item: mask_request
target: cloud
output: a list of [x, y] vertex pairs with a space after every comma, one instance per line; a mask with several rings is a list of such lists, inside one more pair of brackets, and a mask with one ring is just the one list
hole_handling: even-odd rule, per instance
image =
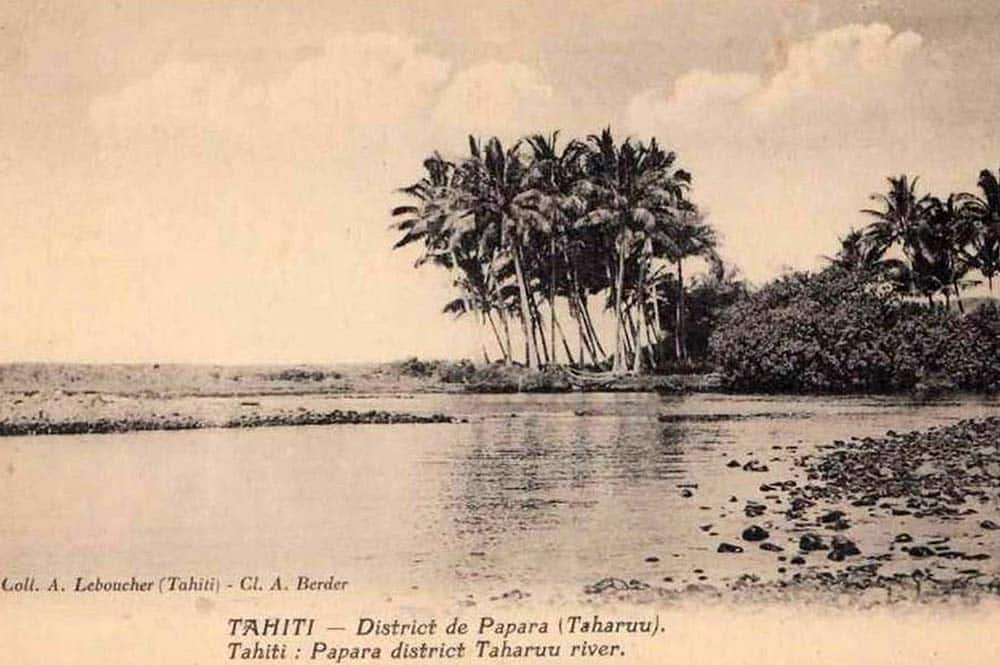
[[158, 136], [215, 135], [249, 144], [272, 143], [279, 140], [330, 147], [330, 143], [341, 144], [345, 137], [364, 137], [364, 129], [382, 127], [414, 118], [427, 108], [436, 91], [447, 81], [450, 63], [421, 51], [414, 41], [393, 35], [376, 33], [363, 35], [345, 34], [329, 39], [318, 54], [299, 61], [285, 74], [267, 82], [248, 81], [240, 71], [206, 62], [168, 61], [150, 76], [126, 88], [96, 100], [91, 107], [91, 117], [96, 127], [105, 134], [124, 136], [142, 134]]
[[828, 136], [830, 128], [864, 122], [881, 125], [890, 118], [898, 126], [922, 119], [939, 101], [947, 83], [945, 71], [923, 47], [923, 39], [916, 32], [895, 32], [885, 24], [851, 25], [816, 34], [807, 40], [789, 43], [779, 58], [780, 63], [772, 73], [691, 71], [677, 79], [670, 90], [652, 89], [639, 94], [629, 103], [629, 121], [638, 126], [673, 126], [702, 135], [722, 133], [731, 138], [754, 133], [769, 133], [772, 140], [801, 140], [803, 135]]
[[[130, 257], [118, 282], [143, 285], [142, 298], [114, 299], [117, 320], [151, 320], [150, 311], [177, 311], [167, 299], [190, 293], [184, 319], [192, 329], [213, 329], [215, 336], [178, 351], [190, 356], [240, 354], [237, 346], [227, 350], [227, 341], [255, 331], [259, 354], [276, 359], [291, 353], [324, 357], [332, 339], [343, 345], [333, 356], [361, 358], [383, 357], [398, 350], [434, 356], [478, 353], [473, 320], [455, 326], [439, 313], [452, 290], [444, 274], [430, 270], [413, 271], [414, 252], [392, 252], [389, 211], [402, 202], [395, 190], [419, 177], [422, 159], [431, 151], [465, 152], [467, 133], [499, 134], [509, 141], [525, 131], [542, 129], [562, 116], [559, 95], [536, 69], [516, 62], [487, 62], [458, 70], [414, 40], [382, 34], [339, 34], [313, 52], [263, 78], [252, 67], [214, 60], [166, 61], [150, 75], [91, 103], [89, 118], [99, 144], [85, 197], [96, 210], [90, 223], [105, 255]], [[97, 240], [77, 247], [81, 257], [95, 253]], [[434, 330], [438, 333], [414, 339], [411, 330]], [[78, 299], [83, 302], [98, 294], [92, 285]], [[148, 344], [165, 344], [157, 331]], [[181, 339], [165, 324], [156, 328]]]
[[940, 128], [961, 126], [969, 110], [946, 65], [915, 32], [897, 32], [885, 24], [857, 25], [853, 23], [786, 44], [769, 71], [689, 71], [667, 86], [646, 90], [631, 98], [627, 113], [630, 130], [654, 134], [678, 149], [682, 160], [695, 171], [697, 196], [724, 234], [727, 249], [754, 279], [762, 279], [787, 266], [807, 268], [832, 251], [838, 234], [865, 221], [856, 213], [866, 202], [868, 193], [881, 187], [884, 176], [904, 171], [931, 172], [940, 160]]
[[466, 133], [481, 135], [498, 135], [508, 140], [513, 140], [524, 135], [557, 127], [561, 121], [565, 123], [567, 107], [553, 87], [546, 82], [538, 71], [521, 63], [513, 62], [489, 62], [473, 66], [458, 73], [442, 93], [433, 113], [436, 122], [441, 128], [462, 127]]

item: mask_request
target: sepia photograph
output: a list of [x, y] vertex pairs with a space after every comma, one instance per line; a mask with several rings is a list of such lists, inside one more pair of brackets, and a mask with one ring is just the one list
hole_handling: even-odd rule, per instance
[[602, 663], [997, 663], [1000, 656], [1000, 5], [989, 0], [371, 0], [160, 0], [156, 2], [12, 0], [0, 8], [0, 479], [0, 661], [15, 663], [441, 662]]

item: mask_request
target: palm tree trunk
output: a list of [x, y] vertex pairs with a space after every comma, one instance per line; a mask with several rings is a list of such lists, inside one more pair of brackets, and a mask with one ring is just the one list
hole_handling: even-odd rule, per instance
[[555, 235], [553, 234], [550, 239], [550, 267], [549, 304], [551, 318], [550, 325], [550, 338], [552, 346], [552, 362], [556, 364], [556, 323], [555, 300], [556, 278], [555, 241]]
[[662, 335], [661, 321], [658, 303], [659, 301], [659, 292], [654, 288], [653, 300], [654, 328], [656, 333], [657, 343]]
[[615, 355], [613, 363], [613, 371], [618, 372], [624, 369], [624, 345], [623, 328], [622, 293], [624, 281], [624, 266], [625, 262], [624, 233], [620, 232], [618, 246], [618, 270], [615, 282], [615, 317], [616, 321], [615, 338]]
[[508, 365], [514, 360], [514, 354], [507, 315], [501, 302], [501, 306], [499, 312], [504, 333], [504, 337], [506, 344], [506, 350], [505, 361]]
[[586, 317], [587, 316], [586, 307], [579, 294], [577, 296], [576, 314], [579, 331], [579, 339], [581, 347], [580, 352], [580, 365], [584, 364], [583, 350], [585, 347], [595, 365], [600, 363], [597, 353], [597, 349], [591, 336], [589, 330]]
[[533, 294], [529, 292], [529, 298], [534, 324], [541, 342], [540, 344], [541, 356], [547, 365], [550, 361], [549, 346], [546, 339], [544, 323], [540, 308]]
[[485, 313], [485, 317], [488, 322], [505, 363], [509, 361], [509, 351], [505, 347], [494, 320], [489, 309], [487, 309]]
[[[567, 357], [567, 362], [571, 367], [573, 364], [573, 356], [566, 337], [561, 325], [558, 320], [554, 318], [553, 320], [555, 327], [559, 334], [561, 342]], [[557, 363], [555, 350], [553, 350], [553, 362]], [[555, 341], [553, 338], [553, 348], [555, 345]]]
[[487, 350], [488, 340], [488, 336], [486, 332], [487, 324], [484, 310], [479, 310], [480, 330], [480, 340], [482, 353], [484, 361], [488, 366], [491, 361]]
[[655, 371], [658, 365], [656, 352], [659, 341], [656, 335], [656, 331], [647, 319], [646, 324], [646, 335], [649, 346], [649, 352], [648, 354], [651, 368]]
[[960, 314], [964, 314], [965, 312], [964, 304], [962, 302], [959, 286], [957, 279], [953, 281], [953, 287], [955, 291], [956, 301]]
[[533, 369], [537, 369], [538, 365], [537, 358], [537, 352], [533, 341], [532, 318], [529, 309], [527, 291], [521, 264], [520, 248], [516, 243], [513, 248], [513, 255], [518, 286], [522, 325], [525, 338], [526, 350], [526, 364]]
[[592, 317], [589, 308], [589, 297], [586, 293], [582, 293], [582, 311], [585, 325], [594, 348], [600, 355], [602, 359], [608, 356], [600, 341], [600, 339], [593, 324]]
[[677, 260], [677, 269], [678, 289], [675, 316], [675, 356], [678, 361], [682, 361], [686, 359], [686, 349], [683, 326], [684, 320], [684, 299], [685, 293], [683, 275], [682, 260]]
[[639, 325], [635, 337], [635, 355], [633, 361], [633, 373], [640, 373], [642, 368], [641, 339], [641, 334], [646, 323], [645, 308], [645, 285], [646, 261], [641, 258], [638, 286], [637, 300], [639, 312]]

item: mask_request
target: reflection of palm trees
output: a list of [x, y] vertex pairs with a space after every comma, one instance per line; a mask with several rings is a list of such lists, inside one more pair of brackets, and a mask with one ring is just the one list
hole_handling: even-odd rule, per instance
[[651, 418], [637, 418], [631, 415], [571, 418], [527, 415], [516, 419], [491, 418], [474, 425], [469, 443], [452, 462], [450, 473], [452, 480], [444, 485], [447, 492], [456, 492], [446, 503], [455, 511], [453, 516], [459, 535], [506, 537], [515, 532], [542, 532], [559, 527], [567, 515], [576, 515], [597, 505], [601, 497], [624, 488], [634, 490], [637, 483], [656, 483], [681, 476], [684, 454], [682, 443], [690, 432], [684, 424], [664, 425]]

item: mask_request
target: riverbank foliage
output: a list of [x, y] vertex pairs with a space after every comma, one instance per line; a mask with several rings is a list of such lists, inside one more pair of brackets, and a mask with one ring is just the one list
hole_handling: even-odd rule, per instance
[[875, 273], [832, 266], [818, 273], [793, 273], [779, 278], [732, 307], [724, 315], [711, 340], [712, 353], [729, 388], [746, 391], [824, 393], [928, 391], [947, 389], [997, 391], [1000, 387], [1000, 308], [990, 302], [966, 314], [938, 307], [929, 308], [902, 297], [891, 284]]
[[888, 191], [871, 195], [878, 207], [861, 211], [873, 221], [844, 237], [828, 268], [816, 273], [801, 272], [782, 276], [728, 308], [711, 335], [711, 354], [731, 389], [752, 391], [819, 392], [929, 392], [951, 389], [995, 392], [1000, 388], [1000, 311], [991, 297], [977, 308], [967, 308], [962, 292], [985, 281], [992, 296], [994, 278], [1000, 268], [1000, 180], [987, 169], [978, 178], [979, 193], [952, 193], [945, 197], [917, 193], [917, 177], [890, 177]]

